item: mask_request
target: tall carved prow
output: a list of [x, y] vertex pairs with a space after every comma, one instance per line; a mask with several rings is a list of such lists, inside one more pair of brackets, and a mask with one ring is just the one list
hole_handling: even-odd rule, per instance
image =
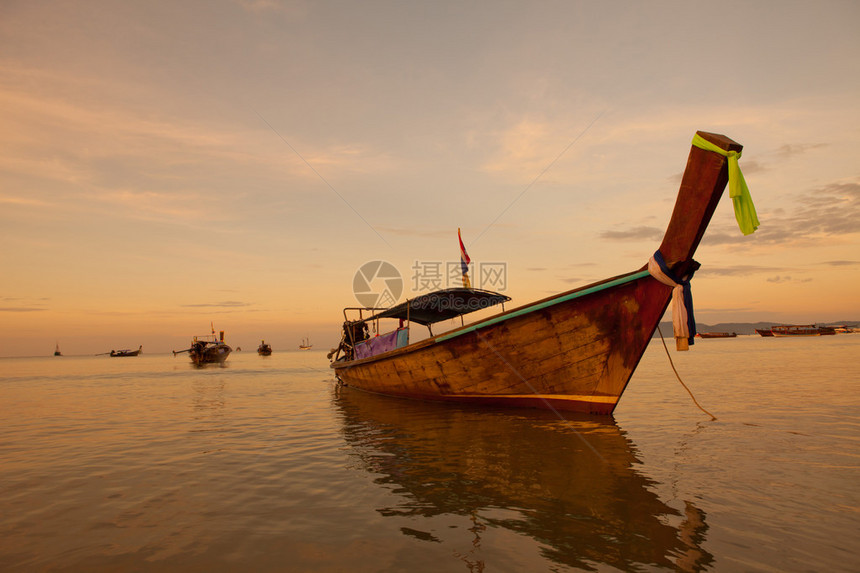
[[[692, 258], [717, 206], [728, 180], [728, 163], [725, 156], [692, 145], [672, 215], [661, 245], [660, 250], [668, 266], [679, 276], [685, 275], [693, 264]], [[723, 135], [698, 131], [699, 136], [726, 151], [735, 151], [740, 153], [743, 146]]]

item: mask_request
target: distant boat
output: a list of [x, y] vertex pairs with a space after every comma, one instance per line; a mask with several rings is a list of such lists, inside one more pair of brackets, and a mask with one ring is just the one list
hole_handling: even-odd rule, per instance
[[[700, 266], [692, 259], [729, 179], [729, 153], [736, 157], [743, 147], [725, 136], [699, 132], [689, 155], [674, 210], [660, 248], [649, 264], [633, 271], [509, 310], [434, 336], [432, 325], [511, 300], [503, 294], [470, 288], [464, 279], [464, 287], [428, 293], [386, 309], [345, 308], [341, 342], [328, 356], [341, 384], [370, 392], [408, 398], [496, 406], [531, 407], [611, 415], [652, 338], [676, 288]], [[410, 331], [417, 324], [428, 328], [431, 337], [410, 344]], [[695, 330], [675, 336], [678, 348], [684, 350]], [[380, 320], [399, 320], [399, 326], [382, 335]], [[377, 336], [369, 336], [369, 326], [376, 327]], [[461, 261], [465, 261], [465, 250], [461, 245]]]
[[266, 344], [264, 340], [262, 340], [260, 345], [257, 350], [258, 354], [262, 356], [268, 356], [272, 354], [272, 349], [270, 345]]
[[734, 338], [738, 335], [734, 332], [729, 333], [727, 332], [705, 332], [697, 334], [697, 336], [704, 339], [713, 338]]
[[53, 355], [56, 356], [62, 356], [62, 354], [60, 351], [58, 343], [57, 343], [55, 351]]
[[307, 350], [311, 349], [313, 345], [309, 342], [309, 338], [303, 338], [302, 343], [299, 347], [300, 350]]
[[765, 337], [773, 337], [774, 335], [771, 329], [755, 329], [755, 332], [759, 334], [760, 336]]
[[836, 335], [836, 330], [832, 327], [812, 325], [777, 325], [772, 327], [771, 331], [775, 337], [788, 337], [811, 336], [832, 335]]
[[141, 353], [142, 349], [142, 345], [136, 350], [126, 349], [117, 351], [113, 350], [109, 353], [111, 357], [124, 357], [137, 356]]
[[192, 345], [189, 349], [178, 351], [173, 351], [174, 356], [179, 353], [187, 352], [192, 361], [195, 365], [200, 366], [207, 364], [223, 364], [233, 349], [224, 342], [224, 331], [220, 331], [220, 339], [215, 336], [214, 327], [211, 335], [197, 336], [193, 338]]

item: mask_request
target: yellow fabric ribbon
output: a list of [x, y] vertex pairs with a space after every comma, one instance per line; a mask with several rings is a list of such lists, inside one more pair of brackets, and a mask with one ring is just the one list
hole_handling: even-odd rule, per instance
[[739, 166], [738, 160], [741, 156], [742, 152], [724, 150], [696, 134], [692, 141], [692, 145], [708, 151], [714, 152], [728, 158], [728, 172], [730, 196], [732, 200], [736, 219], [740, 229], [745, 236], [754, 232], [760, 225], [749, 190]]

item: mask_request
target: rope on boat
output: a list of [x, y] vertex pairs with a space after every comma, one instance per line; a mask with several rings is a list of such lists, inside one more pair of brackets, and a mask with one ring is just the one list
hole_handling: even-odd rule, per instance
[[693, 313], [693, 304], [690, 286], [690, 281], [699, 264], [694, 262], [693, 267], [686, 276], [680, 278], [675, 276], [668, 267], [661, 252], [657, 250], [648, 262], [648, 272], [661, 283], [673, 288], [672, 297], [672, 313], [674, 336], [678, 345], [678, 350], [688, 350], [688, 346], [695, 343], [696, 325]]
[[712, 421], [718, 420], [715, 416], [703, 408], [698, 402], [691, 391], [682, 380], [674, 364], [662, 333], [658, 324], [657, 330], [659, 334], [671, 366], [678, 380], [684, 388], [689, 394], [696, 406], [706, 414], [711, 417]]

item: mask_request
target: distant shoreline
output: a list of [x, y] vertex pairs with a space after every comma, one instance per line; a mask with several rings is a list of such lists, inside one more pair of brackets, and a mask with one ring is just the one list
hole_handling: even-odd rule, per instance
[[[756, 329], [771, 329], [774, 325], [789, 324], [809, 324], [807, 323], [778, 322], [775, 321], [771, 322], [741, 323], [732, 322], [712, 324], [696, 323], [697, 332], [733, 332], [739, 335], [756, 335]], [[814, 323], [820, 326], [841, 326], [843, 325], [854, 328], [860, 328], [860, 321], [841, 321], [839, 322], [828, 322]], [[658, 325], [664, 336], [671, 335], [673, 326], [671, 322], [662, 322]], [[660, 333], [655, 331], [654, 336], [659, 338]]]

